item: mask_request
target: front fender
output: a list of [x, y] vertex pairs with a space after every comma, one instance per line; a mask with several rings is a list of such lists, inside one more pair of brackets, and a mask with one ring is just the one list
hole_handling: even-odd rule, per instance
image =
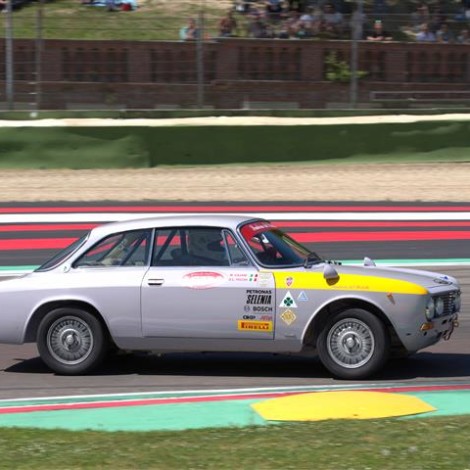
[[312, 313], [306, 324], [301, 337], [303, 344], [314, 344], [319, 333], [326, 322], [334, 313], [351, 308], [360, 308], [371, 312], [379, 317], [385, 324], [394, 326], [383, 310], [383, 306], [376, 300], [372, 298], [360, 295], [345, 294], [334, 298], [326, 300], [318, 306], [316, 310]]

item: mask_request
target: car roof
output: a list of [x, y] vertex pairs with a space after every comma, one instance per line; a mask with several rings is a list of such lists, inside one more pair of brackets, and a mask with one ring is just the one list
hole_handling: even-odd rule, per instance
[[228, 228], [234, 230], [242, 223], [255, 220], [263, 220], [258, 217], [248, 215], [232, 214], [205, 214], [175, 215], [169, 216], [165, 215], [159, 216], [153, 214], [147, 217], [126, 220], [104, 224], [97, 227], [92, 230], [93, 237], [101, 237], [113, 233], [124, 231], [136, 230], [149, 228], [168, 227], [197, 226], [219, 227]]

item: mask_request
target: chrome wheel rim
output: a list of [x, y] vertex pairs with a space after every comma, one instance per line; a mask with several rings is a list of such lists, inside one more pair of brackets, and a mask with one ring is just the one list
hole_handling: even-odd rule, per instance
[[327, 339], [327, 345], [328, 353], [335, 363], [345, 368], [352, 369], [360, 367], [367, 363], [373, 355], [375, 348], [375, 339], [370, 327], [360, 320], [352, 318], [347, 318], [339, 321], [330, 329]]
[[47, 334], [47, 347], [51, 355], [58, 361], [64, 364], [71, 365], [77, 364], [82, 362], [92, 353], [94, 342], [93, 334], [90, 327], [85, 321], [78, 317], [72, 316], [66, 316], [55, 321], [50, 327]]

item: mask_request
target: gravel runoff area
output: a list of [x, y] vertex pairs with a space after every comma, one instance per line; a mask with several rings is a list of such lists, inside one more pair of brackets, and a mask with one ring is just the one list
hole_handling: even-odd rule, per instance
[[470, 163], [434, 163], [430, 164], [285, 164], [210, 166], [116, 170], [0, 170], [0, 202], [23, 201], [102, 201], [107, 200], [130, 201], [156, 200], [169, 201], [269, 201], [442, 201], [455, 202], [470, 201]]
[[[181, 167], [161, 167], [145, 169], [105, 170], [0, 170], [0, 202], [23, 201], [100, 201], [108, 200], [131, 201], [155, 200], [174, 201], [242, 201], [246, 200], [269, 201], [449, 201], [470, 201], [470, 162], [459, 163], [359, 164], [318, 164], [300, 163]], [[409, 122], [439, 120], [470, 120], [470, 114], [460, 115], [408, 116], [404, 115], [333, 118], [237, 118], [221, 117], [156, 120], [69, 119], [55, 120], [50, 119], [25, 121], [0, 121], [0, 126], [53, 126], [146, 125], [155, 126], [178, 125], [239, 125], [294, 124], [299, 125], [347, 123], [388, 122]]]

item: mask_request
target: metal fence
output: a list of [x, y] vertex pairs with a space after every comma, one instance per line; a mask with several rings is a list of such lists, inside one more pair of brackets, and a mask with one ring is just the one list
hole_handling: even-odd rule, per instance
[[195, 1], [147, 0], [139, 6], [132, 0], [94, 0], [90, 3], [69, 3], [59, 0], [51, 1], [8, 0], [2, 15], [4, 22], [4, 40], [0, 47], [0, 110], [183, 109], [270, 109], [381, 108], [466, 108], [470, 102], [470, 37], [467, 30], [470, 16], [460, 2], [448, 2], [446, 11], [437, 3], [426, 8], [412, 2], [397, 2], [401, 10], [392, 10], [384, 1], [330, 2], [318, 0], [284, 1], [282, 11], [268, 11], [265, 2], [254, 0], [205, 0]]

